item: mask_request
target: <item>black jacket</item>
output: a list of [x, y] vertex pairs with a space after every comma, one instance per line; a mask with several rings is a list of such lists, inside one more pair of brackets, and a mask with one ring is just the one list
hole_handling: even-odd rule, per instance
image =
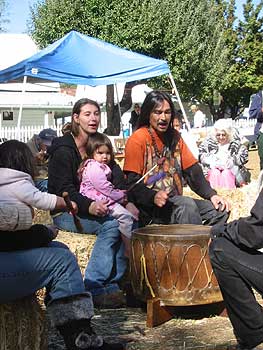
[[[82, 161], [81, 157], [73, 137], [70, 133], [66, 133], [64, 136], [55, 138], [49, 151], [50, 156], [49, 160], [48, 175], [48, 192], [61, 196], [64, 191], [68, 192], [71, 200], [76, 202], [78, 206], [78, 215], [81, 217], [87, 217], [88, 215], [90, 205], [93, 200], [86, 197], [79, 193], [80, 183], [77, 172]], [[126, 189], [126, 185], [122, 171], [116, 163], [112, 162], [110, 166], [112, 171], [113, 185], [120, 189]], [[54, 210], [51, 214], [56, 214]]]
[[261, 191], [252, 209], [251, 208], [250, 216], [246, 217], [242, 217], [229, 223], [222, 226], [218, 226], [216, 225], [212, 227], [211, 232], [212, 239], [219, 237], [224, 237], [232, 242], [238, 246], [243, 247], [254, 249], [258, 249], [263, 247], [263, 189]]

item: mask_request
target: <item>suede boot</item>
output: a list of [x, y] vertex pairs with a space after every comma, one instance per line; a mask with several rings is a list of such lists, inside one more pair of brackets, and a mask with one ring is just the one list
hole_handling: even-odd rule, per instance
[[92, 329], [90, 324], [90, 320], [82, 319], [84, 320], [76, 320], [70, 321], [63, 325], [57, 327], [63, 338], [67, 349], [70, 350], [122, 350], [125, 348], [120, 344], [113, 344], [111, 345], [104, 342], [102, 337], [97, 335]]
[[50, 316], [51, 321], [61, 334], [64, 340], [67, 350], [122, 350], [125, 348], [120, 344], [113, 344], [111, 345], [104, 342], [102, 337], [97, 335], [92, 329], [90, 322], [90, 320], [93, 315], [93, 305], [91, 297], [88, 292], [86, 295], [74, 296], [67, 298], [59, 299], [54, 301], [47, 306], [47, 310]]

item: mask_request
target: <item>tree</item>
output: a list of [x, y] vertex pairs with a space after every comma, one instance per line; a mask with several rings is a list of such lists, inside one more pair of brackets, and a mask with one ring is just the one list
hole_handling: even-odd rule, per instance
[[240, 108], [248, 105], [250, 95], [263, 87], [263, 34], [262, 29], [263, 19], [260, 15], [263, 7], [263, 1], [254, 6], [252, 0], [248, 0], [244, 6], [244, 21], [239, 21], [236, 28], [233, 20], [229, 26], [228, 46], [231, 47], [231, 65], [224, 79], [221, 92], [224, 104], [230, 106], [231, 110], [231, 117], [235, 118]]

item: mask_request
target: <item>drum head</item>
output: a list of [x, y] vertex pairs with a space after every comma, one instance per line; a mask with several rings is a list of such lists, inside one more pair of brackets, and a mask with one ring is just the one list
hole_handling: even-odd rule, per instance
[[198, 225], [188, 224], [172, 224], [170, 225], [151, 225], [141, 228], [137, 229], [133, 231], [133, 238], [141, 238], [144, 240], [152, 240], [156, 241], [165, 240], [178, 240], [176, 241], [185, 240], [208, 239], [210, 235], [211, 226]]

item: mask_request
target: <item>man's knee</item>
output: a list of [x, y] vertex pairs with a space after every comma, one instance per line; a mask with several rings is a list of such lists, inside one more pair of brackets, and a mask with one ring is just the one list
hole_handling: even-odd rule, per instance
[[175, 205], [177, 206], [184, 207], [190, 210], [198, 210], [197, 206], [193, 198], [184, 196], [177, 196], [173, 199], [172, 197], [170, 201]]

